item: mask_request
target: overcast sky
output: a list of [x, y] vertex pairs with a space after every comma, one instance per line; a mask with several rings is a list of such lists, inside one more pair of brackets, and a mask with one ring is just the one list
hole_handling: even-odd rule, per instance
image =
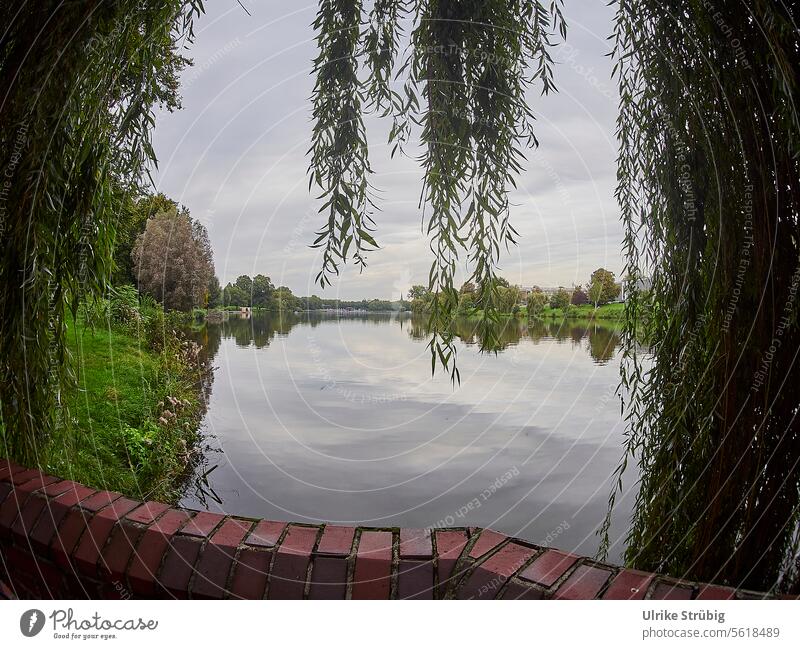
[[[189, 53], [196, 63], [183, 74], [183, 110], [159, 115], [154, 139], [160, 167], [154, 175], [159, 190], [182, 203], [208, 227], [214, 250], [217, 273], [223, 285], [241, 274], [267, 274], [276, 285], [288, 285], [295, 294], [351, 298], [374, 297], [397, 299], [413, 283], [425, 283], [431, 258], [423, 232], [418, 204], [421, 170], [412, 159], [389, 159], [385, 124], [368, 121], [373, 182], [383, 193], [382, 211], [377, 215], [379, 251], [371, 253], [366, 271], [346, 270], [332, 288], [322, 291], [313, 283], [319, 268], [319, 252], [308, 247], [320, 223], [317, 200], [308, 191], [306, 154], [310, 132], [311, 61], [316, 52], [312, 24], [318, 4], [288, 3], [275, 0], [242, 0], [252, 15], [248, 16], [235, 0], [206, 2], [207, 13], [196, 24], [196, 40]], [[616, 144], [613, 135], [618, 102], [608, 53], [613, 10], [600, 1], [567, 0], [565, 13], [569, 28], [567, 43], [557, 48], [555, 77], [560, 93], [544, 97], [533, 91], [529, 98], [537, 118], [540, 149], [529, 152], [527, 165], [512, 196], [512, 222], [521, 235], [518, 247], [504, 256], [501, 273], [514, 284], [552, 286], [585, 283], [593, 270], [601, 265], [619, 274], [622, 269], [620, 246], [622, 231], [614, 198]]]

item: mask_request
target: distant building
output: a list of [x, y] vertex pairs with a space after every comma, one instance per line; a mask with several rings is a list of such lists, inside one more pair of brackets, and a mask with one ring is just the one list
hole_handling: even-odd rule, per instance
[[525, 302], [533, 291], [537, 289], [549, 297], [556, 293], [559, 289], [564, 287], [551, 287], [529, 286], [520, 286], [520, 298], [521, 302]]

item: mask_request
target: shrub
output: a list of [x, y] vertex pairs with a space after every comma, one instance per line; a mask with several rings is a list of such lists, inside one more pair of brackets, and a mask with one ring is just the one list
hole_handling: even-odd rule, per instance
[[109, 303], [109, 315], [112, 323], [129, 326], [136, 323], [140, 319], [139, 302], [138, 292], [134, 286], [130, 285], [123, 285], [112, 289], [111, 296]]

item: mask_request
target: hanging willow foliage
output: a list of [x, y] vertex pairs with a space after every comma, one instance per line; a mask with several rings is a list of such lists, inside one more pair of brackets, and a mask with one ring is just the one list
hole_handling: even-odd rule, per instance
[[150, 143], [154, 105], [176, 106], [177, 74], [186, 61], [174, 51], [179, 40], [191, 38], [193, 18], [202, 10], [201, 0], [173, 0], [169, 2], [143, 2], [135, 0], [68, 2], [41, 0], [19, 4], [4, 2], [0, 11], [3, 32], [0, 43], [0, 245], [0, 403], [3, 454], [35, 465], [38, 446], [57, 420], [59, 388], [65, 377], [65, 317], [68, 306], [75, 312], [79, 301], [103, 293], [112, 269], [113, 224], [124, 197], [139, 181], [154, 156]]
[[[799, 15], [774, 0], [731, 2], [703, 0], [618, 0], [614, 41], [615, 72], [620, 87], [618, 197], [624, 222], [628, 275], [623, 385], [630, 392], [625, 405], [628, 422], [626, 455], [619, 469], [620, 479], [630, 458], [637, 460], [642, 474], [625, 558], [635, 566], [698, 579], [762, 589], [774, 588], [780, 579], [791, 581], [797, 529], [800, 449], [797, 387], [800, 383], [798, 308], [800, 273], [800, 128], [797, 105], [800, 64]], [[643, 292], [639, 277], [652, 274], [652, 290]], [[642, 337], [651, 343], [647, 359], [639, 350]]]
[[[453, 338], [449, 324], [458, 306], [458, 292], [453, 282], [458, 258], [464, 252], [472, 269], [470, 279], [482, 288], [478, 302], [487, 324], [496, 316], [496, 271], [502, 248], [515, 243], [515, 232], [509, 221], [508, 193], [523, 165], [523, 149], [537, 144], [533, 128], [534, 117], [524, 95], [531, 86], [539, 83], [544, 94], [554, 90], [550, 52], [553, 31], [567, 36], [559, 0], [546, 5], [536, 0], [478, 0], [455, 2], [447, 0], [375, 0], [370, 9], [359, 0], [321, 0], [315, 24], [319, 54], [314, 63], [316, 82], [312, 98], [314, 124], [308, 180], [321, 189], [321, 212], [327, 218], [314, 244], [322, 249], [322, 268], [317, 279], [322, 286], [329, 284], [341, 264], [351, 260], [363, 268], [367, 251], [377, 248], [367, 139], [363, 116], [368, 109], [393, 118], [389, 141], [400, 151], [418, 126], [423, 151], [419, 160], [424, 171], [421, 201], [427, 212], [426, 228], [434, 258], [429, 275], [429, 288], [434, 295], [431, 344], [433, 369], [439, 361], [457, 379]], [[404, 21], [410, 21], [409, 44], [400, 62], [396, 61]]]

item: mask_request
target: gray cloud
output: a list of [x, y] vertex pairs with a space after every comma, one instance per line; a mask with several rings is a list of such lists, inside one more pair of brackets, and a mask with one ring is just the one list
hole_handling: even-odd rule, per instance
[[[323, 293], [313, 283], [319, 264], [317, 251], [307, 248], [320, 221], [313, 192], [309, 195], [306, 172], [310, 129], [311, 60], [315, 53], [311, 24], [318, 6], [247, 1], [250, 17], [234, 2], [207, 4], [207, 14], [198, 21], [196, 43], [188, 50], [196, 65], [184, 73], [184, 110], [159, 116], [154, 141], [161, 162], [155, 176], [158, 189], [179, 200], [208, 226], [215, 252], [217, 271], [223, 284], [241, 274], [265, 273], [299, 294], [339, 295], [344, 298], [390, 296], [400, 283], [424, 283], [431, 258], [418, 207], [421, 171], [413, 159], [389, 159], [385, 125], [369, 119], [370, 152], [383, 208], [377, 219], [381, 250], [370, 255], [370, 264], [363, 274], [347, 268], [336, 285]], [[558, 94], [542, 97], [535, 91], [528, 97], [537, 117], [540, 149], [529, 152], [529, 161], [513, 195], [512, 221], [521, 234], [519, 247], [507, 253], [502, 263], [504, 275], [521, 284], [566, 285], [585, 282], [593, 269], [602, 265], [620, 273], [622, 232], [614, 196], [616, 146], [614, 135], [617, 102], [606, 38], [611, 30], [612, 10], [603, 3], [567, 3], [568, 42], [556, 52]]]

